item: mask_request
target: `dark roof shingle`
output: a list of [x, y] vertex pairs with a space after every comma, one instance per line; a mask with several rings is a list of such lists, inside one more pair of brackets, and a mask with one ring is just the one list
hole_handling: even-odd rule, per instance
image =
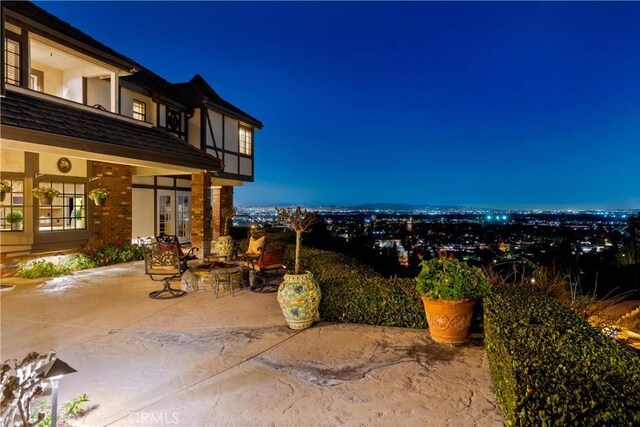
[[140, 125], [116, 118], [32, 96], [7, 90], [6, 95], [2, 100], [0, 117], [2, 125], [10, 126], [77, 138], [93, 143], [92, 148], [97, 152], [142, 160], [154, 161], [162, 164], [184, 166], [204, 170], [219, 170], [221, 163], [219, 159], [205, 153], [162, 129]]

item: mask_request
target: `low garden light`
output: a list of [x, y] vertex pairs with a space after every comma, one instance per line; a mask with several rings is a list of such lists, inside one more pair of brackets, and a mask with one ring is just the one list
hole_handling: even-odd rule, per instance
[[57, 423], [58, 389], [59, 381], [63, 376], [77, 371], [62, 360], [56, 358], [37, 369], [36, 372], [42, 374], [44, 378], [50, 380], [52, 391], [51, 414], [51, 426], [55, 427]]

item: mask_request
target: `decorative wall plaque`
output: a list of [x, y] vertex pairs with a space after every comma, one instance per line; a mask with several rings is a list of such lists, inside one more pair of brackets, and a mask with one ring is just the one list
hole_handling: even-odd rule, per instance
[[68, 173], [71, 169], [72, 165], [70, 160], [67, 158], [63, 157], [58, 160], [57, 165], [58, 170], [63, 173]]

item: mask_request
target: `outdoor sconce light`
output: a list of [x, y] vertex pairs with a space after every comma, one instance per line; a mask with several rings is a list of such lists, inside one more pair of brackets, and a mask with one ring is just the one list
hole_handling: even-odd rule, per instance
[[74, 368], [70, 367], [68, 364], [57, 358], [55, 358], [50, 362], [42, 366], [36, 370], [39, 374], [43, 374], [44, 378], [50, 380], [52, 391], [51, 414], [51, 427], [56, 427], [57, 423], [57, 411], [58, 389], [59, 381], [64, 375], [77, 372]]

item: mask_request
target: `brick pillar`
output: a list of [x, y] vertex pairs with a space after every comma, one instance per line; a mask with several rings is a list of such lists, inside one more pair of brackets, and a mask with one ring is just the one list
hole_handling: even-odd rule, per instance
[[[226, 207], [233, 207], [233, 186], [224, 186], [220, 187], [215, 187], [213, 191], [213, 238], [219, 237], [223, 233], [224, 227], [221, 216], [221, 211]], [[229, 224], [228, 229], [230, 234], [231, 224]]]
[[110, 195], [103, 206], [95, 206], [93, 200], [87, 199], [87, 203], [91, 204], [92, 212], [91, 220], [93, 235], [88, 245], [90, 249], [118, 241], [130, 243], [132, 235], [132, 178], [131, 167], [127, 166], [102, 162], [92, 162], [92, 176], [100, 179], [89, 182], [88, 191], [98, 187], [108, 187]]
[[201, 249], [197, 254], [200, 258], [211, 255], [212, 227], [211, 187], [211, 175], [206, 173], [199, 173], [197, 174], [192, 174], [191, 185], [191, 196], [192, 200], [191, 215], [191, 245]]

